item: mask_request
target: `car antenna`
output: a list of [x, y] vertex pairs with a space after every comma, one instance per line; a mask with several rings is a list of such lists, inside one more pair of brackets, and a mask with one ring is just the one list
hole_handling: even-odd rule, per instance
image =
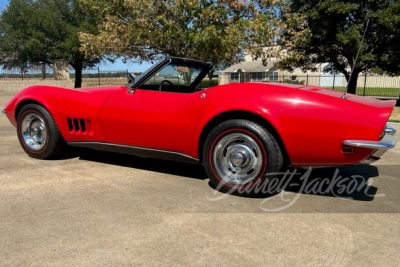
[[346, 99], [346, 95], [348, 91], [350, 82], [352, 78], [354, 70], [356, 66], [361, 49], [364, 42], [365, 36], [368, 29], [369, 24], [370, 20], [371, 19], [368, 19], [366, 27], [364, 31], [364, 33], [358, 50], [354, 64], [352, 69], [351, 72], [349, 79], [347, 83], [346, 88], [341, 97], [341, 98]]

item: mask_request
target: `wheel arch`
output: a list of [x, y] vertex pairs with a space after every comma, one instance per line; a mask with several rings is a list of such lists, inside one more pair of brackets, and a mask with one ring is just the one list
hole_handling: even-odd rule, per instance
[[16, 121], [18, 120], [18, 118], [19, 114], [23, 107], [29, 104], [35, 104], [40, 106], [44, 108], [50, 113], [49, 109], [43, 104], [36, 100], [30, 99], [25, 99], [17, 104], [15, 108], [14, 116]]
[[273, 125], [266, 119], [261, 116], [254, 113], [248, 111], [238, 110], [232, 110], [219, 114], [211, 119], [203, 128], [199, 138], [198, 147], [199, 162], [202, 163], [202, 154], [204, 145], [207, 137], [216, 126], [221, 123], [228, 120], [235, 119], [242, 119], [251, 121], [256, 123], [266, 128], [275, 138], [281, 149], [284, 159], [284, 164], [290, 164], [290, 159], [287, 152], [286, 148], [282, 140], [280, 135]]

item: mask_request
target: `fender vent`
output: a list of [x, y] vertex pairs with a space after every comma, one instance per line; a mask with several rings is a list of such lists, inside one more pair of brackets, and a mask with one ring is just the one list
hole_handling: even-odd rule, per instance
[[87, 131], [87, 122], [90, 123], [90, 122], [91, 121], [80, 118], [67, 118], [67, 121], [69, 129], [71, 133], [86, 133]]

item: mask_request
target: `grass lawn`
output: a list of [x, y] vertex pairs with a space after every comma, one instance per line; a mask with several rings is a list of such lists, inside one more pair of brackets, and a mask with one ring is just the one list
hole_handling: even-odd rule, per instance
[[[391, 97], [395, 97], [399, 98], [400, 96], [400, 88], [381, 88], [371, 87], [367, 87], [365, 90], [365, 96], [376, 96]], [[356, 91], [356, 94], [359, 95], [363, 95], [364, 93], [364, 88], [362, 87], [358, 87]], [[345, 87], [335, 87], [334, 90], [337, 91], [344, 91], [345, 89]], [[329, 89], [333, 89], [332, 87], [328, 87]]]
[[[123, 85], [127, 83], [125, 82], [126, 83], [122, 82], [108, 82], [104, 81], [106, 82], [100, 82], [100, 86], [111, 85]], [[99, 83], [97, 82], [82, 82], [82, 86], [84, 87], [95, 86], [99, 86]]]

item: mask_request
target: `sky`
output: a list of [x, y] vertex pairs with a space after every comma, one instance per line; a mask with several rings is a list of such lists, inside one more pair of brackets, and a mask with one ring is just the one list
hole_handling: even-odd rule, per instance
[[8, 3], [8, 0], [0, 0], [0, 12], [5, 8]]
[[[118, 71], [123, 70], [123, 71], [127, 70], [130, 72], [138, 71], [142, 72], [151, 66], [153, 64], [145, 62], [141, 64], [135, 63], [123, 63], [121, 59], [117, 59], [114, 63], [106, 62], [99, 64], [100, 70], [105, 71]], [[7, 0], [0, 0], [0, 13], [5, 9], [9, 1]]]
[[117, 59], [114, 63], [107, 62], [103, 62], [99, 64], [100, 70], [105, 71], [107, 70], [112, 71], [123, 71], [128, 70], [129, 72], [133, 72], [137, 71], [142, 72], [150, 67], [153, 64], [146, 62], [141, 63], [143, 64], [135, 63], [123, 63], [121, 59]]

